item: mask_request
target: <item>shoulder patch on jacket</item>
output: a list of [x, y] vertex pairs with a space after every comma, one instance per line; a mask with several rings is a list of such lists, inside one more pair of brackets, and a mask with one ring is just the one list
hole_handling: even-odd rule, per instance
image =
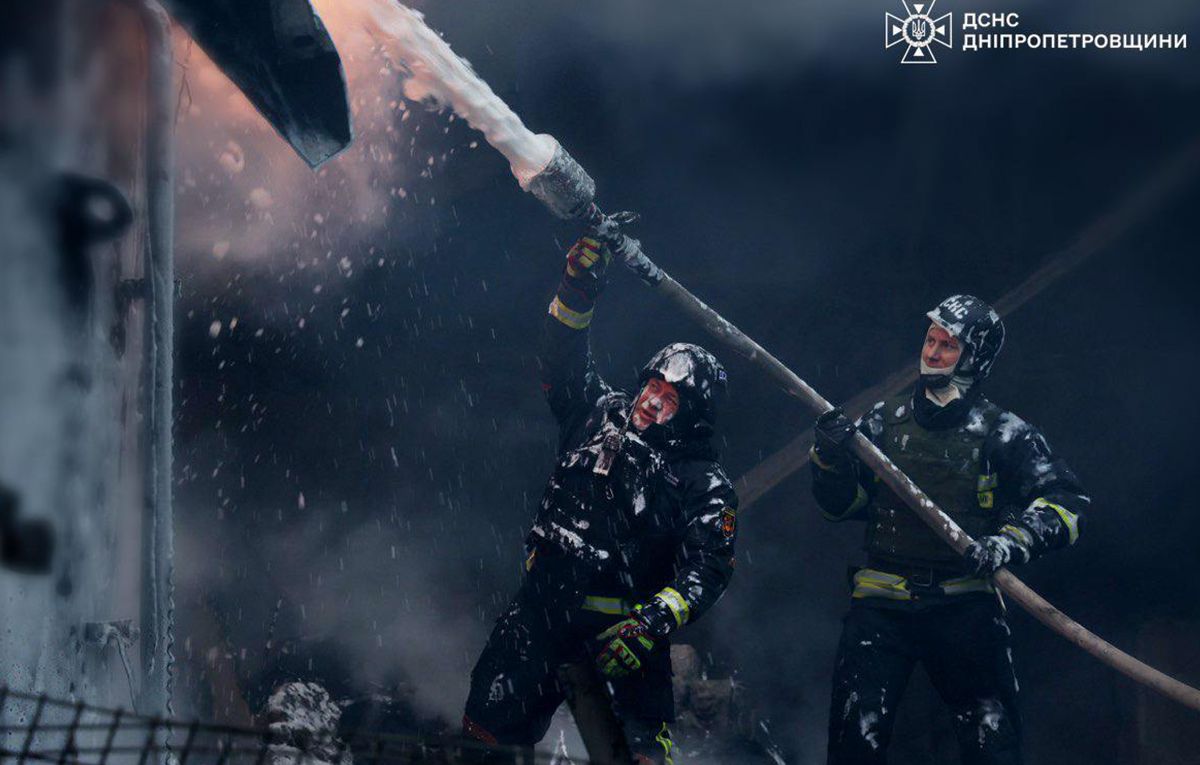
[[732, 507], [725, 506], [721, 513], [721, 525], [723, 533], [726, 539], [732, 539], [736, 532], [736, 513]]

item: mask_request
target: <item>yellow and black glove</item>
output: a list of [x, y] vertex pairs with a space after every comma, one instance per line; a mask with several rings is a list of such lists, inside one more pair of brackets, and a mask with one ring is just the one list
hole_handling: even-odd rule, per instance
[[595, 303], [606, 283], [606, 270], [612, 254], [599, 240], [589, 236], [583, 236], [567, 252], [565, 269], [555, 297], [549, 307], [549, 314], [574, 331], [586, 329], [590, 324]]
[[597, 636], [597, 640], [602, 646], [596, 657], [596, 665], [601, 674], [610, 678], [623, 677], [641, 670], [644, 662], [655, 648], [656, 641], [650, 634], [648, 626], [636, 611], [632, 616], [608, 628]]
[[593, 302], [603, 289], [606, 283], [607, 268], [612, 258], [611, 252], [601, 241], [590, 236], [583, 236], [573, 245], [567, 253], [564, 283], [570, 287], [582, 291]]

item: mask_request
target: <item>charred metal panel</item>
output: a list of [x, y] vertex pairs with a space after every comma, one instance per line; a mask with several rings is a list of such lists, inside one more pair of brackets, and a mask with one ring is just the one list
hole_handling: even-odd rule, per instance
[[284, 138], [311, 165], [316, 167], [350, 145], [352, 135], [347, 95], [341, 60], [325, 27], [307, 0], [166, 0], [166, 8]]

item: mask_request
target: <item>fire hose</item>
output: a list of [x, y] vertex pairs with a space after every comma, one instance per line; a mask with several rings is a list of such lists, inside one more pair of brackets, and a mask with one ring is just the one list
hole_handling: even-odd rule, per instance
[[[620, 229], [635, 217], [625, 213], [607, 215], [595, 204], [595, 182], [552, 136], [530, 132], [515, 113], [477, 76], [468, 63], [453, 53], [448, 44], [425, 24], [420, 14], [389, 0], [364, 0], [363, 8], [373, 22], [397, 45], [408, 77], [404, 84], [406, 98], [449, 106], [507, 158], [518, 183], [561, 219], [581, 221], [592, 228], [618, 258], [637, 274], [639, 278], [698, 323], [721, 344], [743, 356], [818, 415], [831, 409], [832, 405], [788, 367], [685, 288], [646, 256], [639, 242]], [[1128, 677], [1200, 713], [1200, 692], [1127, 654], [1075, 622], [1003, 568], [994, 574], [995, 586], [1048, 627]], [[962, 553], [973, 541], [944, 511], [873, 444], [859, 432], [850, 443], [853, 452], [956, 552]]]
[[[615, 254], [643, 280], [724, 345], [747, 359], [774, 380], [782, 389], [819, 414], [832, 410], [832, 404], [782, 362], [663, 271], [646, 256], [639, 242], [619, 230], [628, 217], [604, 215], [594, 203], [594, 185], [580, 166], [560, 147], [546, 169], [529, 183], [529, 190], [559, 217], [578, 217], [594, 228]], [[1005, 568], [993, 575], [996, 587], [1055, 632], [1128, 677], [1200, 713], [1200, 692], [1127, 654], [1080, 625], [1035, 592]], [[875, 445], [860, 433], [856, 433], [850, 446], [857, 457], [892, 490], [955, 551], [962, 554], [974, 540]]]

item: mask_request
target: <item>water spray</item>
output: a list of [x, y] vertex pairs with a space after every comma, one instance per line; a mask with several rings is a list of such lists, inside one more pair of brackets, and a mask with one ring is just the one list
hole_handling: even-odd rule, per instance
[[[485, 136], [486, 141], [505, 156], [519, 185], [540, 200], [557, 218], [580, 221], [593, 228], [618, 259], [722, 343], [760, 368], [785, 390], [819, 414], [832, 410], [832, 405], [798, 375], [667, 274], [645, 255], [640, 243], [620, 230], [637, 217], [625, 212], [606, 216], [595, 203], [596, 184], [583, 167], [550, 135], [533, 133], [448, 44], [425, 24], [421, 14], [389, 0], [362, 0], [361, 8], [397, 50], [407, 75], [403, 90], [407, 98], [447, 106]], [[1003, 568], [994, 577], [996, 586], [1048, 627], [1123, 674], [1200, 713], [1200, 692], [1126, 654], [1065, 615]], [[961, 554], [974, 541], [876, 446], [858, 432], [850, 443], [854, 453], [951, 547]]]
[[365, 0], [358, 8], [366, 15], [364, 21], [378, 29], [397, 54], [406, 77], [402, 88], [406, 99], [447, 107], [482, 134], [487, 142], [508, 160], [510, 169], [520, 187], [538, 198], [555, 216], [565, 220], [580, 220], [591, 226], [617, 256], [653, 287], [667, 276], [645, 256], [638, 241], [622, 233], [619, 227], [636, 219], [628, 213], [606, 216], [595, 203], [596, 184], [587, 172], [550, 134], [534, 134], [473, 70], [469, 63], [454, 53], [446, 42], [425, 23], [421, 13], [389, 0]]

